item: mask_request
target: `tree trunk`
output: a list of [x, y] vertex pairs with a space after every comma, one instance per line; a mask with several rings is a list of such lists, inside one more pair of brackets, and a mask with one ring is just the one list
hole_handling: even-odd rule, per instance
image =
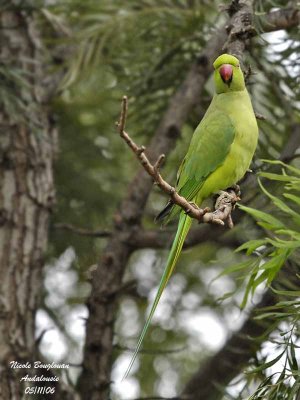
[[20, 378], [29, 372], [24, 369], [11, 368], [10, 361], [16, 361], [21, 363], [32, 362], [35, 358], [35, 316], [42, 291], [42, 269], [44, 262], [44, 254], [47, 246], [49, 217], [54, 200], [53, 171], [53, 161], [55, 149], [55, 131], [51, 124], [45, 104], [47, 93], [43, 85], [42, 48], [36, 28], [34, 17], [23, 10], [2, 11], [0, 18], [1, 23], [0, 38], [1, 82], [2, 106], [0, 112], [0, 244], [0, 399], [21, 399], [25, 390], [20, 383]]

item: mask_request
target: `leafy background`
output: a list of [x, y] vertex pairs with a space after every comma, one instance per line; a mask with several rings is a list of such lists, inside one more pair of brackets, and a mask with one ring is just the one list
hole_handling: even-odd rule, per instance
[[[289, 166], [273, 163], [263, 163], [260, 159], [277, 160], [293, 131], [299, 128], [299, 35], [296, 29], [263, 35], [261, 22], [266, 12], [287, 6], [286, 1], [265, 1], [255, 2], [257, 35], [244, 59], [253, 71], [247, 83], [256, 110], [268, 119], [259, 122], [260, 138], [252, 168], [254, 172], [243, 184], [243, 205], [235, 215], [236, 227], [224, 235], [226, 244], [211, 240], [203, 242], [183, 253], [155, 316], [153, 325], [144, 345], [145, 352], [140, 355], [127, 381], [120, 382], [144, 321], [144, 316], [154, 296], [168, 250], [145, 249], [134, 253], [126, 272], [126, 280], [135, 279], [137, 286], [136, 291], [122, 298], [115, 327], [115, 347], [111, 389], [113, 398], [129, 399], [146, 396], [174, 397], [203, 361], [221, 347], [232, 332], [239, 329], [253, 305], [259, 301], [267, 287], [271, 286], [278, 298], [277, 305], [258, 314], [257, 318], [268, 323], [269, 329], [260, 340], [260, 349], [241, 375], [228, 388], [222, 388], [225, 399], [259, 398], [278, 399], [293, 399], [300, 385], [297, 363], [299, 324], [297, 313], [299, 305], [299, 209], [299, 151], [285, 161]], [[128, 94], [130, 109], [127, 128], [137, 142], [147, 146], [173, 94], [184, 78], [188, 69], [226, 17], [218, 0], [176, 0], [84, 1], [70, 0], [49, 3], [45, 9], [43, 2], [32, 4], [40, 12], [40, 23], [51, 61], [50, 74], [62, 69], [65, 73], [53, 106], [60, 136], [55, 175], [57, 192], [57, 203], [52, 223], [48, 263], [45, 270], [44, 302], [37, 316], [37, 335], [46, 328], [41, 344], [41, 351], [47, 358], [75, 364], [68, 379], [74, 386], [80, 370], [81, 354], [84, 338], [85, 300], [91, 290], [87, 281], [90, 268], [96, 263], [107, 239], [85, 237], [57, 228], [58, 223], [67, 223], [93, 230], [110, 230], [114, 210], [122, 198], [135, 172], [139, 167], [116, 133], [114, 123], [118, 118], [122, 94]], [[175, 149], [168, 157], [162, 172], [168, 181], [174, 182], [178, 166], [185, 153], [192, 133], [202, 116], [213, 94], [213, 85], [210, 77], [199, 102], [185, 123]], [[154, 188], [144, 216], [144, 227], [159, 229], [153, 222], [153, 218], [167, 200]], [[291, 277], [282, 272], [288, 263]], [[9, 80], [9, 71], [0, 71]], [[240, 251], [234, 251], [241, 244]]]

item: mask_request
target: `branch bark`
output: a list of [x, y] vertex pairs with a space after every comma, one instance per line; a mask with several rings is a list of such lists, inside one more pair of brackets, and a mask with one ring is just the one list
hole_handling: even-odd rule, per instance
[[293, 28], [299, 26], [300, 22], [300, 10], [296, 8], [289, 7], [289, 8], [282, 9], [275, 11], [271, 12], [260, 18], [260, 22], [262, 27], [263, 32], [265, 33], [283, 29], [288, 30]]
[[[1, 256], [0, 263], [0, 399], [18, 400], [24, 398], [24, 384], [19, 380], [26, 375], [43, 375], [32, 368], [27, 370], [10, 367], [10, 362], [31, 363], [40, 359], [38, 348], [40, 342], [35, 339], [35, 316], [40, 304], [43, 287], [43, 269], [48, 241], [49, 220], [55, 200], [55, 194], [53, 178], [53, 165], [57, 149], [57, 133], [52, 116], [49, 111], [49, 105], [62, 73], [50, 74], [45, 61], [45, 52], [37, 16], [35, 11], [21, 2], [11, 0], [6, 8], [2, 6], [0, 19], [1, 99], [0, 124], [1, 133], [0, 148], [0, 252]], [[54, 382], [52, 386], [55, 390], [53, 395], [41, 394], [44, 399], [75, 399], [69, 387], [60, 382]], [[47, 385], [43, 382], [37, 382], [36, 386], [43, 390]], [[10, 91], [6, 97], [5, 90]]]
[[62, 230], [66, 230], [79, 235], [84, 236], [98, 238], [106, 238], [111, 236], [111, 232], [106, 230], [93, 230], [80, 227], [72, 225], [73, 224], [63, 223], [57, 223], [52, 227], [55, 229]]
[[[213, 242], [218, 244], [221, 246], [227, 246], [231, 248], [235, 248], [243, 244], [232, 230], [229, 235], [224, 235], [226, 228], [220, 227], [217, 230], [215, 227], [208, 225], [203, 225], [203, 226], [191, 229], [185, 241], [183, 248], [185, 249], [190, 248], [200, 243], [209, 242]], [[132, 239], [131, 245], [136, 249], [143, 249], [147, 248], [158, 249], [166, 249], [175, 235], [175, 230], [170, 230], [147, 229], [148, 230], [138, 229]]]
[[[2, 11], [0, 19], [0, 47], [2, 90], [6, 84], [10, 91], [14, 89], [10, 99], [3, 96], [0, 115], [1, 136], [0, 151], [0, 180], [1, 184], [0, 205], [0, 321], [0, 399], [18, 400], [24, 397], [24, 388], [20, 381], [20, 373], [24, 375], [24, 370], [10, 368], [9, 362], [14, 361], [27, 363], [34, 359], [36, 353], [35, 330], [35, 314], [39, 305], [43, 280], [42, 271], [48, 236], [48, 223], [54, 200], [53, 171], [53, 161], [56, 148], [56, 130], [52, 125], [44, 101], [47, 95], [42, 85], [44, 74], [41, 44], [34, 17], [25, 11], [18, 11], [18, 3], [12, 11]], [[18, 85], [17, 80], [12, 83], [11, 73], [19, 74], [26, 84]], [[18, 103], [23, 106], [18, 108]]]
[[231, 6], [235, 5], [232, 10], [233, 14], [230, 22], [227, 27], [228, 38], [223, 47], [223, 50], [230, 53], [235, 55], [241, 60], [243, 60], [243, 55], [245, 50], [249, 44], [249, 40], [256, 35], [256, 31], [253, 25], [253, 0], [242, 0], [238, 1], [232, 1]]
[[282, 151], [279, 159], [284, 162], [287, 162], [294, 157], [295, 153], [300, 147], [300, 124], [294, 122], [294, 123], [291, 124], [291, 133]]

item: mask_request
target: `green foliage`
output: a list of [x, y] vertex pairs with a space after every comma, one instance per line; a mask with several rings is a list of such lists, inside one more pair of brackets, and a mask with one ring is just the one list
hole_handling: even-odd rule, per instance
[[[260, 365], [246, 372], [255, 380], [257, 376], [261, 378], [261, 382], [258, 386], [254, 393], [250, 396], [248, 400], [258, 400], [264, 398], [271, 400], [275, 400], [279, 399], [286, 400], [295, 400], [300, 387], [299, 371], [298, 362], [296, 356], [299, 346], [295, 343], [297, 330], [296, 325], [299, 321], [299, 317], [296, 317], [291, 324], [292, 328], [287, 331], [280, 332], [280, 338], [276, 343], [276, 353], [280, 352], [281, 353], [267, 362], [264, 356], [260, 361]], [[277, 371], [266, 374], [266, 371], [277, 366]], [[282, 314], [282, 318], [286, 320], [287, 316]], [[276, 313], [274, 311], [272, 317], [276, 317]], [[285, 308], [288, 306], [285, 304], [283, 307]]]
[[[258, 175], [266, 180], [263, 186], [259, 177], [259, 184], [263, 194], [270, 199], [269, 211], [264, 211], [240, 205], [241, 209], [250, 215], [263, 230], [265, 237], [248, 241], [238, 248], [237, 252], [246, 251], [247, 261], [226, 268], [220, 275], [246, 271], [247, 280], [241, 307], [245, 307], [250, 296], [255, 294], [258, 286], [263, 283], [271, 288], [275, 295], [281, 300], [274, 305], [260, 309], [255, 319], [259, 321], [273, 321], [274, 326], [269, 341], [275, 343], [277, 356], [272, 358], [259, 356], [256, 362], [256, 366], [248, 368], [247, 372], [249, 379], [255, 382], [261, 381], [254, 393], [250, 396], [248, 400], [269, 399], [294, 399], [300, 385], [297, 360], [295, 353], [299, 347], [297, 343], [300, 326], [300, 303], [299, 278], [296, 274], [297, 268], [299, 272], [300, 239], [300, 169], [279, 161], [273, 161], [263, 160], [270, 165], [282, 167], [281, 173], [267, 172], [262, 172]], [[271, 182], [280, 182], [276, 196], [270, 193], [266, 186], [272, 187]], [[274, 365], [278, 369], [274, 373]], [[268, 332], [264, 339], [268, 338]]]
[[[267, 237], [259, 239], [253, 239], [242, 244], [236, 251], [239, 252], [246, 250], [247, 260], [240, 263], [228, 267], [219, 275], [222, 276], [232, 273], [243, 272], [249, 276], [243, 300], [241, 306], [243, 309], [246, 305], [250, 294], [254, 295], [257, 286], [264, 282], [269, 286], [288, 259], [293, 259], [296, 255], [300, 246], [300, 215], [299, 211], [300, 199], [300, 171], [296, 168], [278, 161], [267, 161], [267, 163], [281, 165], [291, 173], [289, 174], [284, 170], [282, 174], [261, 172], [259, 175], [269, 180], [268, 184], [272, 181], [278, 181], [283, 183], [282, 193], [280, 197], [271, 194], [263, 185], [259, 179], [259, 185], [262, 191], [271, 201], [274, 207], [268, 210], [268, 212], [241, 205], [239, 205], [239, 208], [252, 216], [263, 230]], [[280, 214], [280, 218], [273, 214]]]
[[[263, 211], [240, 205], [241, 209], [251, 215], [264, 230], [267, 235], [264, 239], [248, 241], [238, 248], [237, 251], [245, 250], [248, 256], [255, 254], [259, 255], [245, 265], [250, 271], [250, 277], [247, 284], [244, 298], [241, 307], [245, 307], [250, 293], [254, 293], [258, 285], [265, 282], [270, 285], [282, 267], [289, 258], [293, 258], [294, 253], [299, 249], [300, 245], [300, 170], [280, 162], [271, 161], [270, 164], [280, 164], [285, 168], [281, 174], [261, 172], [259, 175], [272, 181], [279, 181], [283, 183], [282, 196], [280, 197], [273, 195], [265, 188], [259, 179], [259, 184], [262, 191], [271, 201], [275, 207], [275, 211], [280, 212], [281, 219]], [[289, 200], [291, 206], [287, 205]], [[239, 267], [230, 267], [234, 269]], [[290, 171], [287, 174], [286, 170]]]
[[155, 72], [161, 73], [166, 63], [170, 63], [173, 57], [191, 60], [192, 52], [198, 51], [202, 41], [201, 36], [201, 31], [196, 33], [196, 29], [204, 23], [204, 11], [207, 23], [210, 12], [213, 16], [212, 10], [213, 2], [196, 1], [192, 3], [181, 1], [156, 0], [144, 1], [132, 0], [124, 7], [123, 2], [115, 1], [113, 5], [109, 0], [96, 4], [92, 1], [79, 5], [74, 2], [73, 23], [77, 25], [79, 45], [76, 54], [76, 58], [72, 64], [69, 73], [66, 77], [65, 84], [69, 84], [76, 80], [83, 70], [93, 67], [101, 62], [108, 62], [114, 70], [118, 70], [120, 74], [124, 74], [129, 82], [135, 81], [135, 85], [140, 91], [143, 86], [149, 86], [150, 81], [154, 78]]

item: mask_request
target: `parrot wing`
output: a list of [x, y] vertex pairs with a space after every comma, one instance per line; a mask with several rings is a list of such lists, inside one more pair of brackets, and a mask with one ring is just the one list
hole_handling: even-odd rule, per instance
[[[208, 113], [203, 119], [195, 131], [188, 151], [179, 169], [176, 188], [178, 193], [190, 201], [193, 201], [208, 176], [223, 164], [230, 150], [231, 145], [234, 141], [236, 130], [229, 116], [223, 112], [217, 109]], [[167, 222], [180, 212], [180, 207], [175, 205], [171, 208], [169, 203], [168, 208], [169, 214]], [[164, 210], [159, 214], [166, 218], [166, 213], [163, 214]]]

